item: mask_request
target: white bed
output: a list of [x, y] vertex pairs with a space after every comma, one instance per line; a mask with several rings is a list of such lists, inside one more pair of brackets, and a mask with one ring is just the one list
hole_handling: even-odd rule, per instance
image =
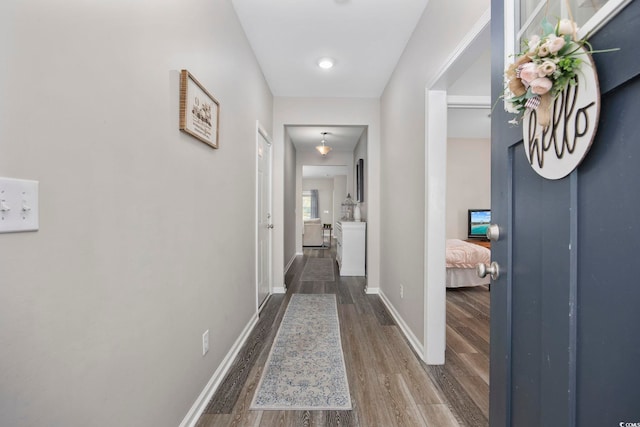
[[446, 244], [446, 287], [450, 288], [485, 285], [490, 283], [490, 277], [478, 278], [476, 271], [476, 267], [478, 263], [490, 264], [491, 255], [490, 250], [482, 246], [456, 239], [447, 239]]

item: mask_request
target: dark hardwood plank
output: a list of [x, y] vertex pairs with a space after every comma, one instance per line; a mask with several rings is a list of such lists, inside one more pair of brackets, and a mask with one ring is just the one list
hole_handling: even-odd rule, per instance
[[467, 392], [455, 376], [445, 366], [427, 366], [426, 368], [431, 378], [443, 395], [457, 420], [462, 424], [468, 426], [488, 426], [488, 418], [475, 403], [470, 397]]
[[[488, 426], [489, 334], [489, 291], [485, 288], [457, 289], [453, 292], [447, 291], [447, 339], [446, 364], [442, 366], [427, 366], [417, 356], [378, 296], [365, 294], [366, 277], [339, 277], [337, 263], [333, 264], [335, 280], [331, 282], [300, 282], [301, 273], [308, 257], [335, 257], [335, 246], [330, 249], [304, 249], [304, 256], [297, 256], [285, 276], [287, 295], [273, 295], [266, 304], [254, 329], [198, 423], [198, 427], [239, 426], [386, 426]], [[353, 408], [349, 411], [253, 411], [249, 408], [276, 333], [289, 300], [294, 293], [333, 293], [337, 298], [341, 337]]]
[[215, 395], [204, 411], [204, 413], [211, 414], [217, 414], [230, 413], [237, 400], [250, 372], [261, 353], [266, 347], [270, 347], [274, 337], [274, 330], [273, 326], [277, 315], [280, 310], [284, 296], [282, 295], [272, 295], [261, 313], [258, 321], [242, 349], [234, 361], [227, 375], [216, 391]]
[[384, 326], [395, 326], [395, 322], [390, 314], [385, 307], [378, 295], [367, 295], [367, 299], [373, 313], [378, 320], [379, 325]]
[[434, 384], [430, 379], [421, 362], [417, 357], [398, 328], [384, 328], [383, 333], [385, 333], [390, 348], [394, 349], [392, 356], [398, 365], [407, 385], [408, 386], [417, 402], [430, 405], [445, 402]]

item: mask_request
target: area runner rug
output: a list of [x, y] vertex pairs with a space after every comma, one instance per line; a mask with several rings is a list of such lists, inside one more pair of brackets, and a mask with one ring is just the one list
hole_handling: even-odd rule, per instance
[[335, 294], [293, 294], [290, 301], [277, 334], [251, 405], [252, 410], [348, 410], [352, 408], [341, 341]]
[[309, 258], [303, 270], [300, 281], [335, 281], [333, 265], [334, 261], [332, 258]]

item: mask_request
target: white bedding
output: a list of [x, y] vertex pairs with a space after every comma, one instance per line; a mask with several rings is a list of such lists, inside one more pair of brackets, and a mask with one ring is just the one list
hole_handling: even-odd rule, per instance
[[464, 268], [446, 268], [446, 288], [469, 287], [490, 284], [490, 280], [489, 276], [482, 278], [478, 277], [476, 269]]
[[457, 239], [449, 239], [446, 243], [446, 287], [478, 286], [491, 283], [489, 277], [479, 278], [476, 273], [476, 267], [478, 263], [490, 264], [491, 255], [490, 250], [484, 247]]

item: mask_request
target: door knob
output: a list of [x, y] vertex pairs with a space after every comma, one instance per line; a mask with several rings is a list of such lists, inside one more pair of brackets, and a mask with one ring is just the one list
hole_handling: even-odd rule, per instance
[[476, 270], [477, 274], [480, 278], [484, 278], [488, 273], [492, 280], [496, 280], [499, 276], [500, 272], [499, 265], [495, 261], [488, 265], [481, 263], [477, 264]]
[[500, 233], [499, 230], [499, 226], [495, 224], [492, 224], [487, 227], [486, 236], [490, 241], [498, 241]]
[[274, 228], [274, 225], [273, 224], [269, 224], [268, 226], [267, 224], [267, 228], [272, 229]]

